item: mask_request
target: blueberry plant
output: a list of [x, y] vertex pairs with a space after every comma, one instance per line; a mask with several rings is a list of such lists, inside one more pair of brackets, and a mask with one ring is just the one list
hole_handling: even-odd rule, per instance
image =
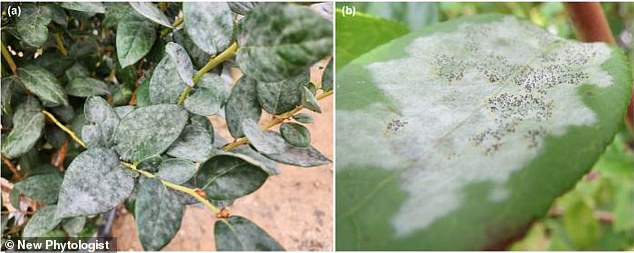
[[[329, 159], [311, 145], [310, 133], [304, 125], [313, 122], [309, 114], [299, 112], [304, 108], [321, 113], [319, 100], [332, 95], [332, 28], [331, 7], [327, 4], [301, 5], [280, 3], [196, 2], [174, 3], [97, 3], [66, 2], [62, 3], [2, 3], [2, 9], [21, 7], [21, 16], [2, 16], [2, 143], [3, 237], [92, 236], [104, 213], [124, 204], [134, 215], [141, 244], [145, 250], [160, 250], [172, 239], [180, 227], [185, 205], [200, 203], [217, 216], [214, 232], [217, 250], [282, 250], [282, 246], [262, 229], [246, 218], [230, 214], [227, 208], [236, 199], [254, 192], [271, 176], [278, 174], [277, 162], [306, 168], [330, 163]], [[223, 118], [234, 141], [227, 141], [221, 137], [210, 121], [210, 117]], [[321, 81], [311, 82], [310, 68], [316, 64], [322, 69]], [[232, 87], [231, 68], [240, 70], [241, 76]], [[263, 111], [271, 115], [270, 119], [261, 119]], [[268, 129], [281, 124], [279, 132]]]

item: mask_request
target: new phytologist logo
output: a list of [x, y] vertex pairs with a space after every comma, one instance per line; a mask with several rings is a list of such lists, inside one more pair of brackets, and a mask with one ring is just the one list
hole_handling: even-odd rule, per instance
[[56, 251], [60, 252], [71, 251], [85, 251], [89, 252], [104, 251], [116, 251], [116, 242], [111, 238], [84, 238], [72, 240], [69, 240], [61, 238], [24, 238], [20, 239], [3, 239], [3, 251], [7, 250], [24, 251]]

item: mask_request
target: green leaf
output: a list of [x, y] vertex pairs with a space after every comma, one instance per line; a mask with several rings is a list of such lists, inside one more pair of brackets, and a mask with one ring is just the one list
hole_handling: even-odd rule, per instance
[[594, 209], [579, 197], [573, 204], [569, 205], [563, 217], [563, 223], [566, 232], [574, 244], [580, 249], [586, 249], [594, 244], [600, 238], [601, 228], [599, 222], [594, 217]]
[[164, 26], [169, 28], [173, 28], [168, 17], [157, 8], [153, 3], [149, 2], [130, 2], [130, 4], [135, 11], [136, 11], [145, 17], [156, 23]]
[[303, 87], [302, 91], [301, 102], [304, 107], [312, 111], [316, 112], [321, 113], [321, 109], [318, 101], [311, 90], [307, 87]]
[[372, 15], [378, 16], [385, 19], [399, 22], [399, 23], [407, 25], [412, 31], [416, 31], [439, 21], [439, 3], [427, 2], [402, 2], [398, 3], [376, 2], [365, 3], [362, 12]]
[[80, 233], [84, 228], [86, 224], [86, 217], [82, 216], [78, 216], [80, 217], [73, 217], [66, 220], [62, 222], [63, 229], [68, 233], [68, 235], [75, 237], [79, 236]]
[[177, 105], [162, 104], [143, 107], [137, 109], [127, 114], [121, 121], [115, 132], [114, 137], [115, 148], [123, 160], [135, 162], [141, 161], [150, 157], [158, 155], [165, 151], [179, 136], [184, 127], [187, 122], [188, 114], [182, 107]]
[[148, 78], [147, 78], [142, 80], [137, 88], [137, 90], [136, 103], [138, 107], [146, 106], [151, 104], [149, 90], [150, 79]]
[[229, 7], [234, 13], [239, 14], [245, 16], [259, 3], [257, 2], [228, 2]]
[[332, 23], [322, 17], [318, 13], [305, 6], [271, 3], [256, 5], [246, 17], [241, 20], [238, 30], [238, 43], [240, 47], [236, 60], [242, 72], [258, 81], [275, 82], [290, 78], [304, 72], [313, 64], [330, 53], [332, 48]]
[[48, 39], [48, 30], [47, 26], [52, 19], [52, 11], [50, 7], [43, 5], [29, 5], [27, 6], [23, 6], [21, 16], [15, 20], [15, 25], [17, 32], [23, 41], [30, 46], [35, 47], [41, 47]]
[[28, 66], [18, 68], [18, 73], [19, 79], [24, 86], [34, 94], [40, 98], [44, 106], [51, 107], [61, 105], [68, 105], [68, 99], [61, 86], [61, 85], [54, 75], [45, 69], [35, 65], [26, 65]]
[[117, 26], [116, 35], [116, 48], [118, 60], [121, 67], [124, 68], [135, 63], [146, 55], [152, 47], [157, 37], [154, 24], [150, 22], [134, 16], [131, 16], [120, 21]]
[[202, 126], [188, 125], [184, 127], [184, 128], [178, 139], [173, 143], [166, 152], [168, 155], [179, 158], [182, 158], [198, 162], [207, 160], [212, 150], [213, 133], [209, 133], [209, 131]]
[[313, 123], [313, 117], [310, 115], [306, 113], [299, 113], [294, 115], [293, 114], [292, 118], [301, 123], [308, 124]]
[[280, 132], [282, 136], [289, 144], [300, 147], [309, 147], [311, 142], [310, 133], [308, 129], [302, 125], [295, 123], [283, 123], [280, 127]]
[[197, 84], [194, 93], [187, 98], [184, 103], [184, 107], [191, 112], [203, 116], [210, 116], [218, 113], [221, 111], [221, 107], [225, 104], [229, 95], [229, 86], [221, 77], [213, 74], [205, 74]]
[[303, 167], [309, 167], [327, 164], [331, 161], [312, 146], [304, 148], [291, 145], [286, 142], [278, 133], [271, 131], [263, 131], [251, 120], [245, 120], [242, 124], [242, 128], [251, 145], [259, 152], [270, 159], [281, 163]]
[[176, 234], [180, 228], [182, 218], [184, 212], [184, 208], [175, 193], [171, 191], [158, 180], [150, 178], [141, 178], [139, 185], [139, 189], [136, 196], [135, 209], [135, 218], [140, 241], [144, 250], [151, 251], [157, 251], [164, 247]]
[[277, 167], [277, 162], [274, 161], [266, 157], [247, 145], [243, 145], [243, 146], [238, 147], [230, 151], [231, 152], [240, 154], [245, 155], [256, 160], [262, 164], [267, 173], [271, 176], [275, 175], [279, 175], [280, 173]]
[[247, 219], [240, 216], [232, 216], [225, 220], [216, 220], [214, 228], [214, 232], [216, 248], [219, 251], [284, 251], [284, 248], [265, 231], [255, 224]]
[[261, 187], [269, 176], [264, 167], [258, 162], [244, 155], [228, 153], [220, 153], [201, 164], [199, 169], [193, 180], [195, 186], [204, 190], [210, 199], [219, 200], [229, 200], [238, 198], [249, 194]]
[[335, 47], [337, 60], [336, 69], [339, 70], [353, 60], [376, 47], [386, 43], [409, 32], [408, 28], [401, 24], [365, 14], [357, 12], [355, 16], [343, 16], [343, 12], [337, 8], [336, 15], [336, 30], [337, 38]]
[[177, 73], [184, 82], [188, 85], [193, 87], [194, 83], [192, 79], [195, 73], [192, 62], [188, 55], [186, 50], [180, 45], [169, 41], [165, 47], [165, 51], [170, 58], [173, 63], [175, 63]]
[[55, 217], [56, 206], [54, 205], [41, 206], [34, 215], [33, 215], [24, 228], [22, 235], [23, 238], [30, 238], [39, 237], [50, 231], [56, 227], [61, 221], [61, 219]]
[[108, 84], [100, 80], [88, 77], [75, 77], [65, 88], [67, 94], [72, 96], [85, 97], [100, 95], [111, 95]]
[[631, 73], [620, 50], [601, 43], [585, 43], [559, 38], [540, 28], [511, 16], [493, 14], [470, 16], [435, 25], [394, 40], [359, 57], [337, 72], [337, 127], [336, 132], [337, 182], [337, 250], [464, 250], [503, 249], [526, 231], [534, 220], [544, 216], [554, 199], [569, 190], [591, 167], [617, 131], [631, 94]]
[[98, 13], [106, 13], [106, 9], [101, 2], [64, 2], [60, 5], [64, 8], [83, 12]]
[[128, 16], [133, 15], [137, 16], [132, 7], [128, 3], [120, 2], [109, 2], [106, 8], [105, 17], [103, 21], [104, 26], [110, 28], [116, 27], [118, 23], [124, 19], [128, 18]]
[[[82, 137], [83, 137], [85, 130], [87, 135], [94, 136], [98, 136], [101, 140], [97, 139], [97, 142], [109, 147], [113, 145], [113, 141], [115, 130], [119, 124], [120, 120], [119, 117], [113, 108], [101, 97], [94, 96], [87, 99], [84, 105], [84, 115], [87, 121], [91, 123], [95, 127], [89, 127], [85, 126], [82, 130]], [[98, 131], [96, 132], [90, 132], [92, 131]]]
[[57, 202], [59, 190], [62, 183], [63, 178], [60, 174], [56, 172], [41, 174], [29, 176], [14, 185], [14, 187], [20, 191], [21, 193], [34, 200], [42, 202], [48, 204], [53, 204]]
[[228, 47], [232, 39], [233, 29], [233, 16], [227, 3], [219, 2], [183, 2], [184, 25], [185, 30], [191, 39], [199, 48], [212, 55], [216, 54]]
[[2, 78], [0, 92], [1, 90], [1, 101], [0, 101], [2, 108], [2, 112], [6, 114], [6, 115], [10, 115], [13, 114], [13, 109], [12, 102], [13, 94], [16, 88], [16, 85], [19, 85], [17, 77], [13, 76], [7, 76], [9, 77]]
[[81, 153], [71, 162], [66, 171], [59, 195], [56, 217], [59, 218], [94, 215], [107, 211], [115, 207], [130, 195], [134, 187], [134, 179], [129, 175], [129, 171], [121, 165], [118, 156], [113, 150], [102, 148], [97, 148], [93, 149], [89, 149]]
[[186, 84], [177, 72], [176, 67], [177, 69], [176, 63], [172, 60], [170, 56], [166, 55], [158, 64], [155, 69], [149, 82], [148, 92], [150, 101], [153, 104], [158, 104], [167, 103], [176, 104], [182, 91], [186, 88]]
[[257, 82], [257, 92], [258, 100], [264, 110], [272, 114], [281, 114], [291, 110], [301, 104], [302, 92], [302, 87], [305, 87], [309, 81], [309, 73], [305, 72], [293, 77], [277, 82]]
[[261, 108], [257, 98], [256, 81], [246, 76], [242, 76], [233, 87], [225, 108], [225, 115], [228, 129], [233, 137], [238, 138], [244, 136], [241, 127], [241, 122], [246, 119], [250, 119], [256, 122], [260, 119], [261, 113]]
[[333, 69], [334, 57], [333, 60], [332, 58], [324, 71], [322, 78], [322, 90], [327, 91], [332, 90], [333, 88], [333, 82], [334, 78], [333, 77]]
[[174, 41], [184, 47], [191, 58], [196, 68], [202, 68], [207, 63], [211, 56], [207, 53], [194, 44], [190, 37], [187, 34], [184, 29], [179, 29], [181, 30], [174, 31], [173, 34]]
[[197, 170], [197, 166], [194, 162], [184, 159], [174, 158], [170, 159], [162, 160], [158, 168], [158, 173], [156, 174], [160, 179], [165, 180], [177, 184], [182, 184], [186, 182], [193, 177]]
[[90, 76], [90, 72], [80, 63], [78, 62], [74, 64], [70, 67], [71, 68], [66, 69], [64, 73], [67, 80], [70, 81], [77, 77], [86, 77]]
[[26, 153], [32, 149], [42, 134], [45, 124], [45, 117], [40, 111], [39, 104], [35, 98], [29, 97], [27, 100], [18, 106], [13, 117], [13, 127], [7, 136], [3, 136], [2, 141], [2, 153], [6, 158], [11, 159], [18, 157]]

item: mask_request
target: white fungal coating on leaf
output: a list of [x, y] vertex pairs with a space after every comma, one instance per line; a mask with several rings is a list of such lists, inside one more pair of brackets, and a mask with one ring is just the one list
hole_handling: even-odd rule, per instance
[[338, 136], [346, 136], [344, 140], [338, 140], [338, 150], [364, 150], [337, 157], [339, 168], [381, 168], [400, 172], [397, 180], [408, 197], [391, 220], [397, 237], [403, 237], [424, 228], [459, 207], [466, 185], [480, 182], [494, 184], [489, 196], [490, 201], [501, 201], [508, 195], [507, 180], [512, 173], [526, 166], [540, 154], [546, 136], [562, 136], [571, 126], [588, 126], [597, 123], [597, 116], [582, 100], [578, 88], [583, 85], [610, 86], [614, 80], [599, 66], [610, 57], [611, 51], [604, 43], [587, 44], [560, 39], [527, 22], [508, 17], [498, 21], [481, 24], [462, 24], [455, 31], [416, 38], [405, 49], [405, 57], [371, 64], [366, 66], [377, 88], [394, 103], [397, 110], [377, 101], [360, 110], [338, 111]]

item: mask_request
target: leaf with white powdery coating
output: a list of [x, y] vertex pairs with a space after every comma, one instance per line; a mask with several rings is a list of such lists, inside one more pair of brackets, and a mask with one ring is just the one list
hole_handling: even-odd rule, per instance
[[72, 96], [85, 97], [93, 96], [98, 95], [111, 95], [108, 84], [100, 80], [88, 77], [75, 77], [70, 82], [65, 88], [67, 94]]
[[38, 174], [27, 177], [14, 185], [15, 189], [19, 190], [23, 194], [28, 197], [34, 200], [42, 202], [48, 204], [52, 204], [56, 203], [58, 198], [59, 190], [61, 186], [63, 178], [61, 174], [55, 171], [50, 173], [42, 174]]
[[177, 184], [182, 184], [188, 181], [195, 174], [197, 170], [197, 165], [193, 162], [185, 159], [174, 158], [162, 160], [158, 167], [158, 173], [156, 174], [160, 179], [168, 181]]
[[7, 136], [3, 136], [2, 145], [2, 154], [9, 159], [12, 159], [20, 156], [26, 153], [33, 148], [36, 143], [41, 136], [45, 125], [45, 117], [40, 111], [40, 107], [36, 98], [29, 97], [26, 101], [19, 105], [13, 117], [13, 127]]
[[309, 147], [311, 142], [310, 133], [308, 129], [302, 125], [295, 123], [283, 123], [280, 127], [280, 132], [282, 136], [289, 144], [300, 147]]
[[212, 55], [216, 54], [228, 47], [232, 39], [233, 27], [233, 15], [227, 3], [221, 2], [183, 2], [184, 25], [185, 30], [191, 39], [199, 48]]
[[321, 113], [321, 109], [317, 99], [316, 98], [311, 90], [307, 87], [303, 87], [302, 91], [301, 102], [304, 107], [312, 111], [316, 112]]
[[184, 207], [180, 202], [178, 196], [164, 185], [157, 179], [143, 177], [139, 182], [139, 189], [136, 195], [135, 208], [135, 218], [140, 241], [144, 250], [151, 251], [157, 251], [164, 247], [176, 234], [180, 228], [184, 211]]
[[232, 216], [225, 220], [217, 220], [214, 227], [214, 233], [217, 251], [284, 251], [284, 248], [265, 231], [255, 224], [247, 219], [240, 216]]
[[24, 67], [18, 68], [18, 74], [20, 82], [30, 91], [41, 99], [44, 106], [50, 107], [62, 105], [68, 105], [68, 100], [60, 83], [52, 73], [41, 67], [34, 65], [28, 65]]
[[197, 173], [192, 180], [195, 186], [204, 190], [209, 199], [220, 200], [229, 200], [238, 198], [249, 194], [253, 192], [263, 185], [269, 175], [263, 165], [251, 158], [243, 155], [230, 153], [221, 153], [212, 157], [208, 160], [202, 163]]
[[184, 102], [184, 107], [191, 112], [203, 116], [210, 116], [219, 112], [229, 96], [229, 88], [227, 83], [219, 76], [212, 74], [205, 74], [197, 84], [194, 92]]
[[116, 48], [118, 60], [122, 68], [124, 68], [135, 63], [146, 55], [152, 47], [157, 37], [154, 24], [139, 17], [131, 15], [120, 21], [117, 26], [116, 35]]
[[241, 128], [241, 122], [246, 119], [250, 119], [256, 122], [260, 119], [261, 113], [261, 108], [257, 97], [256, 80], [248, 77], [249, 76], [242, 76], [231, 90], [231, 94], [225, 106], [225, 116], [228, 128], [232, 136], [236, 138], [242, 137], [244, 135]]
[[39, 237], [50, 231], [56, 227], [61, 221], [61, 219], [55, 217], [56, 205], [47, 205], [47, 206], [43, 206], [38, 209], [28, 222], [23, 231], [22, 237], [27, 238], [32, 238]]
[[64, 8], [72, 10], [84, 12], [99, 13], [105, 13], [106, 10], [103, 4], [99, 2], [64, 2], [60, 5]]
[[258, 5], [252, 9], [246, 17], [242, 19], [238, 29], [238, 43], [240, 47], [236, 60], [242, 72], [259, 81], [274, 82], [286, 79], [299, 74], [313, 64], [330, 53], [332, 48], [332, 24], [308, 7], [288, 4], [270, 3]]
[[132, 192], [134, 185], [134, 179], [130, 177], [127, 169], [121, 166], [118, 156], [113, 150], [101, 148], [87, 150], [78, 155], [71, 163], [66, 171], [60, 192], [59, 197], [56, 217], [61, 218], [79, 216], [95, 215], [109, 210], [113, 208], [124, 200]]
[[47, 26], [53, 18], [52, 11], [49, 6], [40, 6], [31, 5], [22, 7], [22, 16], [16, 19], [16, 23], [15, 24], [17, 32], [25, 43], [34, 47], [41, 47], [48, 39], [48, 30]]
[[[101, 136], [101, 143], [107, 146], [112, 146], [114, 133], [120, 121], [119, 117], [113, 108], [102, 97], [94, 96], [87, 99], [84, 105], [84, 115], [87, 121], [95, 125], [100, 132], [97, 136]], [[86, 133], [92, 136], [96, 136], [94, 133]], [[95, 128], [85, 131], [93, 131]], [[84, 131], [82, 130], [82, 136]]]
[[284, 113], [293, 109], [297, 106], [301, 104], [302, 94], [302, 87], [305, 87], [309, 82], [309, 73], [305, 72], [293, 77], [277, 82], [265, 82], [257, 81], [257, 90], [258, 100], [263, 109], [268, 112], [275, 115]]
[[127, 114], [121, 121], [115, 132], [114, 137], [115, 148], [123, 160], [135, 162], [141, 161], [147, 158], [158, 155], [167, 149], [179, 136], [187, 122], [188, 114], [181, 106], [165, 104], [153, 105], [139, 108]]
[[186, 125], [184, 128], [178, 139], [173, 143], [165, 153], [176, 158], [182, 158], [198, 162], [206, 160], [209, 156], [213, 148], [212, 143], [213, 138], [211, 133], [206, 129], [200, 126], [192, 125]]
[[149, 2], [129, 2], [133, 9], [145, 17], [156, 23], [164, 26], [169, 28], [173, 28], [167, 16], [158, 9], [153, 3]]
[[177, 73], [186, 84], [193, 87], [194, 85], [192, 78], [195, 73], [194, 69], [193, 64], [186, 50], [180, 45], [176, 43], [172, 42], [168, 42], [166, 46], [165, 45], [165, 50], [167, 54], [170, 58], [173, 63], [175, 63]]
[[178, 101], [180, 95], [187, 85], [177, 72], [177, 66], [170, 56], [166, 55], [158, 64], [154, 70], [152, 76], [149, 81], [148, 91], [149, 99], [152, 104], [161, 104], [165, 103], [176, 104]]

